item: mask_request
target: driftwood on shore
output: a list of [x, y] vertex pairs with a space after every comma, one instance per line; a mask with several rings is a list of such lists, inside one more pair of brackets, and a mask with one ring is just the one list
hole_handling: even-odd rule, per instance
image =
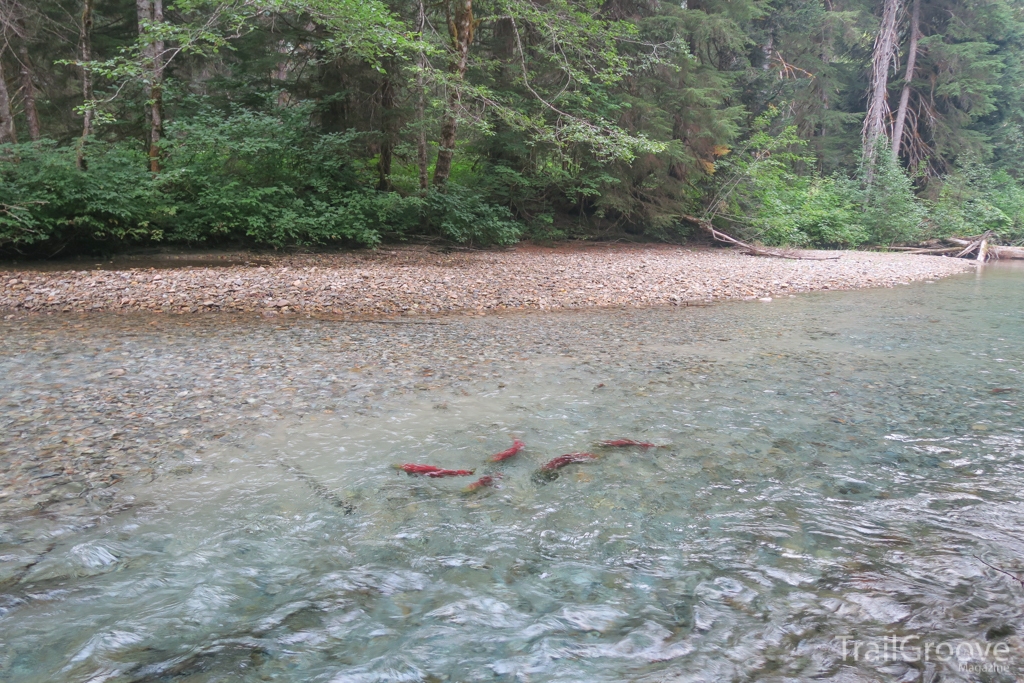
[[[997, 236], [991, 230], [979, 235], [964, 237], [951, 237], [933, 240], [914, 246], [893, 246], [888, 249], [912, 254], [949, 255], [958, 258], [969, 258], [980, 262], [1005, 259], [1024, 259], [1024, 247], [1004, 246], [993, 244]], [[697, 225], [706, 232], [716, 241], [737, 246], [752, 255], [799, 260], [836, 260], [839, 256], [804, 255], [794, 250], [777, 250], [753, 245], [733, 237], [715, 228], [711, 220], [685, 214], [680, 217], [686, 221]]]
[[748, 253], [753, 255], [798, 260], [838, 260], [839, 256], [802, 255], [793, 250], [774, 250], [756, 246], [746, 243], [716, 229], [711, 221], [688, 215], [681, 215], [683, 219], [699, 226], [708, 233], [717, 241], [741, 247]]
[[1024, 259], [1024, 247], [1002, 246], [993, 243], [996, 236], [993, 232], [989, 231], [982, 234], [966, 237], [951, 237], [927, 242], [917, 246], [891, 247], [891, 249], [913, 254], [951, 255], [958, 258], [968, 258], [982, 262], [990, 260], [1013, 259]]

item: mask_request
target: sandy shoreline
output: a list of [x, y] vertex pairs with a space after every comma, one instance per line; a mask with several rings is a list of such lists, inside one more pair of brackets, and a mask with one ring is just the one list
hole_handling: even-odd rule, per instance
[[402, 314], [482, 313], [501, 310], [578, 308], [627, 305], [642, 306], [775, 297], [809, 291], [885, 287], [965, 272], [974, 266], [970, 261], [942, 257], [870, 252], [817, 252], [840, 257], [836, 260], [789, 260], [754, 257], [723, 249], [694, 249], [671, 246], [601, 246], [551, 248], [521, 247], [509, 251], [441, 253], [423, 248], [384, 249], [374, 252], [271, 256], [268, 265], [155, 269], [53, 271], [49, 272], [13, 271], [0, 274], [0, 311], [54, 313], [151, 311], [169, 313], [224, 311], [273, 315], [281, 314], [382, 316]]

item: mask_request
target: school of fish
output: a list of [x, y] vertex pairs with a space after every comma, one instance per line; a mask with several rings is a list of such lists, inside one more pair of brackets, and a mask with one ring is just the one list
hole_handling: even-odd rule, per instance
[[[411, 476], [418, 475], [434, 478], [461, 476], [471, 476], [475, 474], [475, 469], [449, 469], [423, 464], [394, 464], [393, 467]], [[540, 473], [548, 475], [548, 479], [557, 476], [554, 472], [568, 465], [598, 459], [597, 455], [587, 452], [580, 452], [561, 455], [543, 464], [540, 469]], [[607, 447], [667, 448], [669, 446], [627, 439], [598, 441], [598, 446]], [[514, 456], [525, 448], [525, 443], [518, 438], [514, 438], [513, 445], [509, 448], [493, 455], [488, 460], [492, 462], [502, 462]], [[463, 493], [472, 493], [484, 488], [494, 486], [495, 480], [501, 478], [501, 473], [486, 475], [462, 489]]]

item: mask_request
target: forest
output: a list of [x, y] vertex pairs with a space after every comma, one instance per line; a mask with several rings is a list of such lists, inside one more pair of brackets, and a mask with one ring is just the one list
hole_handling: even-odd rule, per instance
[[413, 239], [478, 246], [583, 239], [683, 242], [701, 232], [693, 217], [760, 244], [836, 248], [892, 245], [992, 230], [1005, 245], [1024, 241], [1024, 0], [324, 0], [0, 0], [0, 254], [46, 257], [153, 246], [362, 247]]

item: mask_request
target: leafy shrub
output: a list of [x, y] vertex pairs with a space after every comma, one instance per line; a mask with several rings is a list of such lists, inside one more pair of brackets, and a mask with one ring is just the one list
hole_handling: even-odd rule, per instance
[[992, 230], [1008, 241], [1019, 241], [1024, 239], [1024, 188], [1004, 170], [994, 171], [978, 162], [971, 159], [954, 173], [943, 178], [938, 200], [930, 207], [929, 220], [937, 236], [966, 236]]
[[442, 237], [457, 243], [494, 244], [511, 244], [517, 241], [521, 235], [522, 227], [515, 220], [510, 210], [506, 207], [488, 203], [483, 197], [462, 186], [449, 184], [445, 191], [431, 190], [424, 199], [423, 209], [428, 225]]
[[173, 211], [168, 202], [156, 192], [142, 153], [122, 145], [87, 145], [86, 150], [88, 173], [76, 168], [76, 150], [72, 147], [60, 147], [52, 141], [44, 140], [35, 143], [0, 146], [0, 248], [40, 251], [43, 246], [50, 252], [76, 242], [99, 242], [108, 244], [123, 241], [135, 242], [162, 238], [161, 224]]
[[443, 192], [434, 188], [423, 196], [373, 191], [371, 179], [350, 163], [356, 133], [320, 134], [311, 124], [309, 107], [276, 108], [271, 114], [242, 109], [225, 113], [201, 106], [196, 114], [169, 124], [163, 146], [162, 173], [152, 176], [144, 153], [127, 145], [92, 141], [87, 145], [87, 171], [76, 168], [74, 147], [60, 147], [53, 142], [0, 146], [0, 248], [23, 249], [35, 244], [36, 252], [52, 251], [73, 242], [109, 245], [157, 240], [179, 243], [243, 242], [270, 246], [341, 244], [377, 246], [385, 235], [393, 238], [423, 230], [458, 243], [509, 244], [519, 239], [522, 230], [507, 207], [489, 203], [480, 192], [451, 182]]
[[788, 127], [773, 135], [768, 129], [773, 113], [759, 119], [747, 148], [739, 151], [734, 158], [719, 163], [724, 171], [718, 195], [726, 198], [732, 214], [731, 220], [745, 225], [744, 236], [771, 245], [834, 247], [854, 247], [870, 241], [872, 237], [860, 219], [862, 194], [857, 182], [840, 175], [822, 177], [816, 174], [798, 174], [797, 169], [814, 163], [803, 152], [806, 142], [798, 138], [795, 127]]
[[740, 228], [743, 237], [774, 245], [808, 245], [811, 239], [799, 229], [799, 210], [804, 202], [808, 180], [799, 176], [794, 170], [795, 165], [806, 162], [802, 152], [807, 143], [798, 138], [795, 127], [787, 127], [774, 135], [769, 129], [778, 112], [773, 110], [759, 117], [755, 123], [754, 132], [746, 146], [718, 162], [716, 171], [718, 188], [712, 200], [716, 214], [722, 214]]
[[178, 211], [168, 237], [174, 241], [199, 242], [217, 239], [243, 240], [273, 246], [322, 244], [336, 242], [373, 246], [380, 242], [381, 232], [386, 229], [395, 200], [361, 188], [356, 173], [346, 163], [355, 133], [320, 135], [310, 124], [311, 109], [296, 106], [265, 113], [239, 109], [227, 115], [209, 109], [169, 126], [164, 167], [159, 180], [161, 190], [173, 199]]
[[856, 181], [840, 175], [825, 177], [815, 177], [806, 186], [797, 215], [797, 230], [816, 246], [839, 248], [855, 247], [870, 242], [872, 237], [861, 221], [860, 188]]
[[758, 119], [747, 147], [719, 165], [726, 171], [718, 181], [718, 191], [713, 199], [716, 215], [722, 215], [743, 230], [743, 236], [773, 245], [836, 247], [853, 247], [865, 244], [887, 245], [915, 240], [921, 236], [926, 213], [924, 205], [915, 195], [912, 181], [884, 145], [879, 145], [878, 160], [870, 181], [865, 177], [855, 180], [839, 175], [824, 177], [797, 171], [814, 163], [803, 152], [807, 142], [798, 138], [795, 127], [788, 127], [776, 133], [770, 132], [769, 127], [775, 112], [769, 112]]
[[757, 237], [767, 244], [840, 248], [856, 247], [871, 241], [871, 236], [861, 222], [860, 190], [856, 182], [842, 176], [792, 176], [786, 178], [785, 183], [770, 187], [760, 184], [759, 205], [753, 224], [758, 230]]

